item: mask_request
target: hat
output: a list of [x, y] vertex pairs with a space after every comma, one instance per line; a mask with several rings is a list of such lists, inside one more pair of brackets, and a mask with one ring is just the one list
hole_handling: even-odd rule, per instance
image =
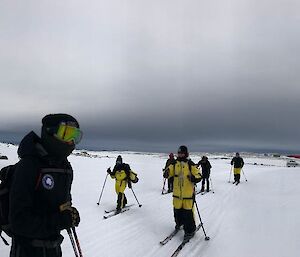
[[122, 163], [122, 159], [121, 155], [118, 155], [117, 160], [116, 158], [116, 163], [120, 163], [121, 164]]
[[[45, 116], [42, 120], [41, 138], [43, 147], [45, 147], [46, 151], [51, 155], [58, 157], [59, 159], [63, 159], [70, 155], [75, 148], [75, 144], [70, 144], [63, 141], [54, 136], [58, 131], [59, 127], [62, 122], [66, 123], [70, 126], [77, 127], [79, 131], [79, 124], [77, 120], [72, 116], [67, 114], [63, 114], [59, 113], [60, 114], [50, 114]], [[71, 124], [68, 123], [73, 123]]]
[[183, 145], [179, 147], [178, 152], [178, 153], [182, 153], [185, 154], [186, 158], [187, 157], [189, 153], [188, 154], [188, 150], [186, 146]]
[[79, 124], [77, 120], [72, 116], [67, 114], [48, 114], [50, 115], [46, 115], [42, 120], [42, 126], [46, 128], [50, 128], [58, 126], [61, 122], [73, 122], [75, 126], [79, 128]]

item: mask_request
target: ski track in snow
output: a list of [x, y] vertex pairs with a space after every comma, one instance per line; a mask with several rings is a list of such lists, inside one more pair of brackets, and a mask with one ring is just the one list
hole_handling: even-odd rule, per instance
[[[228, 183], [230, 168], [230, 160], [208, 155], [213, 166], [211, 175], [214, 193], [210, 192], [203, 195], [199, 194], [196, 198], [206, 233], [210, 237], [210, 241], [205, 241], [202, 229], [198, 231], [194, 238], [180, 252], [179, 257], [298, 257], [300, 250], [299, 242], [300, 234], [300, 207], [299, 202], [300, 186], [300, 168], [285, 168], [285, 159], [247, 155], [244, 159], [246, 163], [261, 163], [265, 165], [245, 165], [244, 172], [249, 182], [245, 182], [245, 177], [241, 173], [241, 182], [238, 186]], [[170, 241], [162, 247], [159, 242], [172, 232], [175, 226], [173, 217], [172, 194], [161, 195], [161, 191], [163, 183], [162, 172], [167, 156], [162, 154], [121, 153], [125, 162], [129, 163], [132, 169], [137, 172], [140, 179], [139, 183], [132, 186], [139, 201], [143, 206], [139, 208], [131, 191], [128, 187], [125, 192], [129, 204], [135, 203], [130, 210], [106, 220], [103, 217], [105, 209], [113, 209], [116, 205], [116, 195], [114, 191], [114, 180], [108, 177], [99, 207], [97, 203], [106, 175], [106, 168], [114, 166], [114, 161], [119, 152], [88, 152], [93, 155], [107, 158], [91, 158], [79, 156], [69, 156], [74, 170], [74, 179], [72, 191], [73, 203], [80, 211], [81, 221], [77, 231], [84, 257], [169, 257], [181, 242], [184, 234], [182, 230]], [[17, 161], [16, 147], [0, 144], [0, 153], [9, 156], [9, 161], [0, 160], [0, 168], [4, 166]], [[73, 257], [74, 255], [67, 233], [63, 232], [65, 239], [62, 245], [64, 257]], [[9, 256], [9, 248], [0, 242], [0, 257]], [[191, 159], [197, 162], [201, 159], [201, 154], [194, 154]], [[195, 208], [195, 223], [199, 224], [198, 214]], [[198, 189], [202, 188], [200, 182]]]

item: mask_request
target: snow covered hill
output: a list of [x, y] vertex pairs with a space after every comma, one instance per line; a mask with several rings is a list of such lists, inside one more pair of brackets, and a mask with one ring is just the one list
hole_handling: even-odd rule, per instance
[[[173, 230], [174, 226], [171, 194], [161, 196], [162, 180], [162, 169], [168, 156], [163, 154], [124, 152], [97, 152], [87, 151], [83, 155], [78, 151], [76, 155], [72, 155], [69, 159], [74, 169], [74, 179], [72, 191], [73, 199], [73, 205], [79, 209], [82, 220], [77, 230], [84, 257], [170, 257], [184, 236], [182, 230], [166, 246], [160, 246], [159, 242]], [[186, 257], [298, 257], [300, 252], [300, 203], [299, 199], [300, 191], [300, 168], [286, 168], [284, 159], [250, 154], [244, 157], [245, 164], [244, 170], [248, 183], [242, 174], [240, 185], [236, 186], [228, 182], [230, 167], [229, 155], [216, 154], [208, 156], [212, 166], [212, 179], [214, 192], [196, 196], [205, 230], [212, 240], [206, 242], [201, 229], [178, 256]], [[104, 210], [114, 208], [116, 204], [116, 197], [113, 180], [108, 178], [100, 205], [96, 205], [106, 176], [106, 169], [114, 165], [117, 154], [122, 154], [124, 162], [129, 163], [132, 169], [137, 172], [140, 180], [133, 188], [139, 201], [143, 206], [139, 208], [132, 193], [128, 188], [125, 192], [129, 203], [136, 204], [130, 210], [107, 220], [103, 219]], [[8, 160], [0, 160], [0, 168], [17, 161], [16, 146], [0, 144], [0, 154], [8, 156]], [[73, 257], [74, 255], [68, 236], [64, 233], [65, 239], [62, 246], [64, 257]], [[9, 248], [0, 242], [0, 257], [9, 256]], [[194, 154], [190, 157], [197, 163], [200, 159], [202, 154]]]

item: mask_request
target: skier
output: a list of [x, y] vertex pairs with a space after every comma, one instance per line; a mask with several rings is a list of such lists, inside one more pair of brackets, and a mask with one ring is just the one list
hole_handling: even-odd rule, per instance
[[179, 230], [182, 224], [185, 233], [184, 240], [187, 240], [193, 237], [195, 233], [196, 227], [193, 213], [193, 209], [195, 197], [195, 183], [201, 182], [201, 175], [195, 164], [188, 158], [189, 154], [186, 146], [180, 146], [178, 150], [178, 156], [174, 164], [170, 165], [164, 172], [164, 177], [167, 178], [174, 177], [173, 199], [174, 215], [176, 225], [174, 230]]
[[20, 160], [16, 165], [13, 179], [10, 191], [10, 202], [9, 217], [12, 233], [12, 244], [10, 253], [10, 257], [62, 257], [61, 246], [64, 237], [60, 234], [61, 230], [70, 228], [78, 225], [80, 221], [79, 211], [71, 205], [71, 188], [73, 177], [73, 170], [67, 158], [75, 148], [81, 139], [82, 133], [79, 128], [79, 124], [75, 118], [67, 114], [49, 114], [42, 119], [42, 123], [41, 138], [32, 131], [24, 137], [19, 146], [18, 153]]
[[231, 165], [234, 165], [234, 170], [233, 168], [234, 174], [234, 180], [233, 184], [234, 184], [238, 185], [240, 182], [240, 174], [242, 169], [244, 165], [244, 163], [243, 158], [241, 158], [239, 153], [237, 151], [235, 158], [234, 156], [232, 160], [231, 161]]
[[[175, 161], [174, 154], [172, 153], [169, 154], [169, 158], [166, 162], [164, 170], [166, 170], [167, 169], [169, 165], [174, 164]], [[168, 193], [173, 192], [173, 187], [174, 177], [170, 177], [169, 179], [168, 177]]]
[[124, 208], [127, 203], [127, 199], [124, 193], [125, 190], [128, 183], [128, 187], [130, 188], [132, 187], [131, 182], [133, 183], [137, 183], [138, 182], [138, 178], [136, 173], [131, 170], [129, 165], [123, 162], [121, 155], [119, 155], [116, 160], [116, 163], [112, 172], [110, 168], [107, 169], [107, 173], [111, 176], [111, 178], [115, 179], [115, 190], [117, 194], [118, 198], [117, 199], [117, 204], [116, 213], [122, 212], [121, 211], [121, 209]]
[[209, 161], [207, 156], [202, 156], [202, 159], [198, 162], [197, 167], [201, 166], [202, 176], [202, 183], [201, 192], [204, 192], [205, 184], [205, 180], [206, 182], [207, 187], [206, 191], [209, 192], [209, 183], [210, 171], [212, 167]]

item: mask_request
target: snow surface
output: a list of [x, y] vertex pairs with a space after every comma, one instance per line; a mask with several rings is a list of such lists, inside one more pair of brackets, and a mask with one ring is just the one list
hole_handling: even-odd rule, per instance
[[[166, 246], [160, 246], [158, 242], [166, 237], [174, 228], [172, 201], [172, 195], [160, 195], [163, 181], [161, 173], [168, 155], [163, 154], [124, 152], [96, 152], [88, 151], [83, 157], [78, 150], [78, 154], [68, 157], [74, 168], [74, 180], [72, 189], [73, 205], [79, 209], [81, 216], [81, 222], [77, 231], [84, 257], [159, 257], [170, 256], [183, 238], [182, 230]], [[256, 154], [243, 154], [245, 164], [244, 170], [248, 183], [242, 175], [240, 185], [236, 186], [228, 182], [229, 176], [231, 155], [225, 154], [207, 154], [212, 165], [212, 178], [214, 193], [199, 195], [196, 198], [207, 235], [212, 239], [205, 242], [203, 233], [200, 229], [194, 238], [185, 247], [179, 256], [186, 257], [298, 257], [300, 253], [300, 203], [299, 199], [300, 191], [300, 168], [286, 168], [286, 159]], [[130, 164], [131, 168], [138, 173], [140, 180], [138, 184], [134, 184], [134, 190], [139, 201], [143, 206], [139, 208], [131, 191], [127, 188], [125, 192], [129, 203], [135, 203], [131, 210], [109, 219], [103, 220], [104, 210], [114, 208], [116, 204], [116, 195], [114, 191], [114, 181], [108, 178], [100, 205], [96, 205], [106, 176], [106, 168], [114, 166], [115, 159], [118, 154], [122, 154], [124, 161]], [[16, 146], [0, 144], [0, 154], [7, 155], [9, 160], [0, 160], [0, 168], [17, 161]], [[64, 257], [70, 257], [74, 255], [68, 236], [64, 231], [65, 240], [62, 245]], [[9, 248], [0, 242], [0, 256], [9, 256]], [[197, 163], [201, 157], [201, 153], [190, 156]], [[195, 216], [199, 222], [196, 211]]]

